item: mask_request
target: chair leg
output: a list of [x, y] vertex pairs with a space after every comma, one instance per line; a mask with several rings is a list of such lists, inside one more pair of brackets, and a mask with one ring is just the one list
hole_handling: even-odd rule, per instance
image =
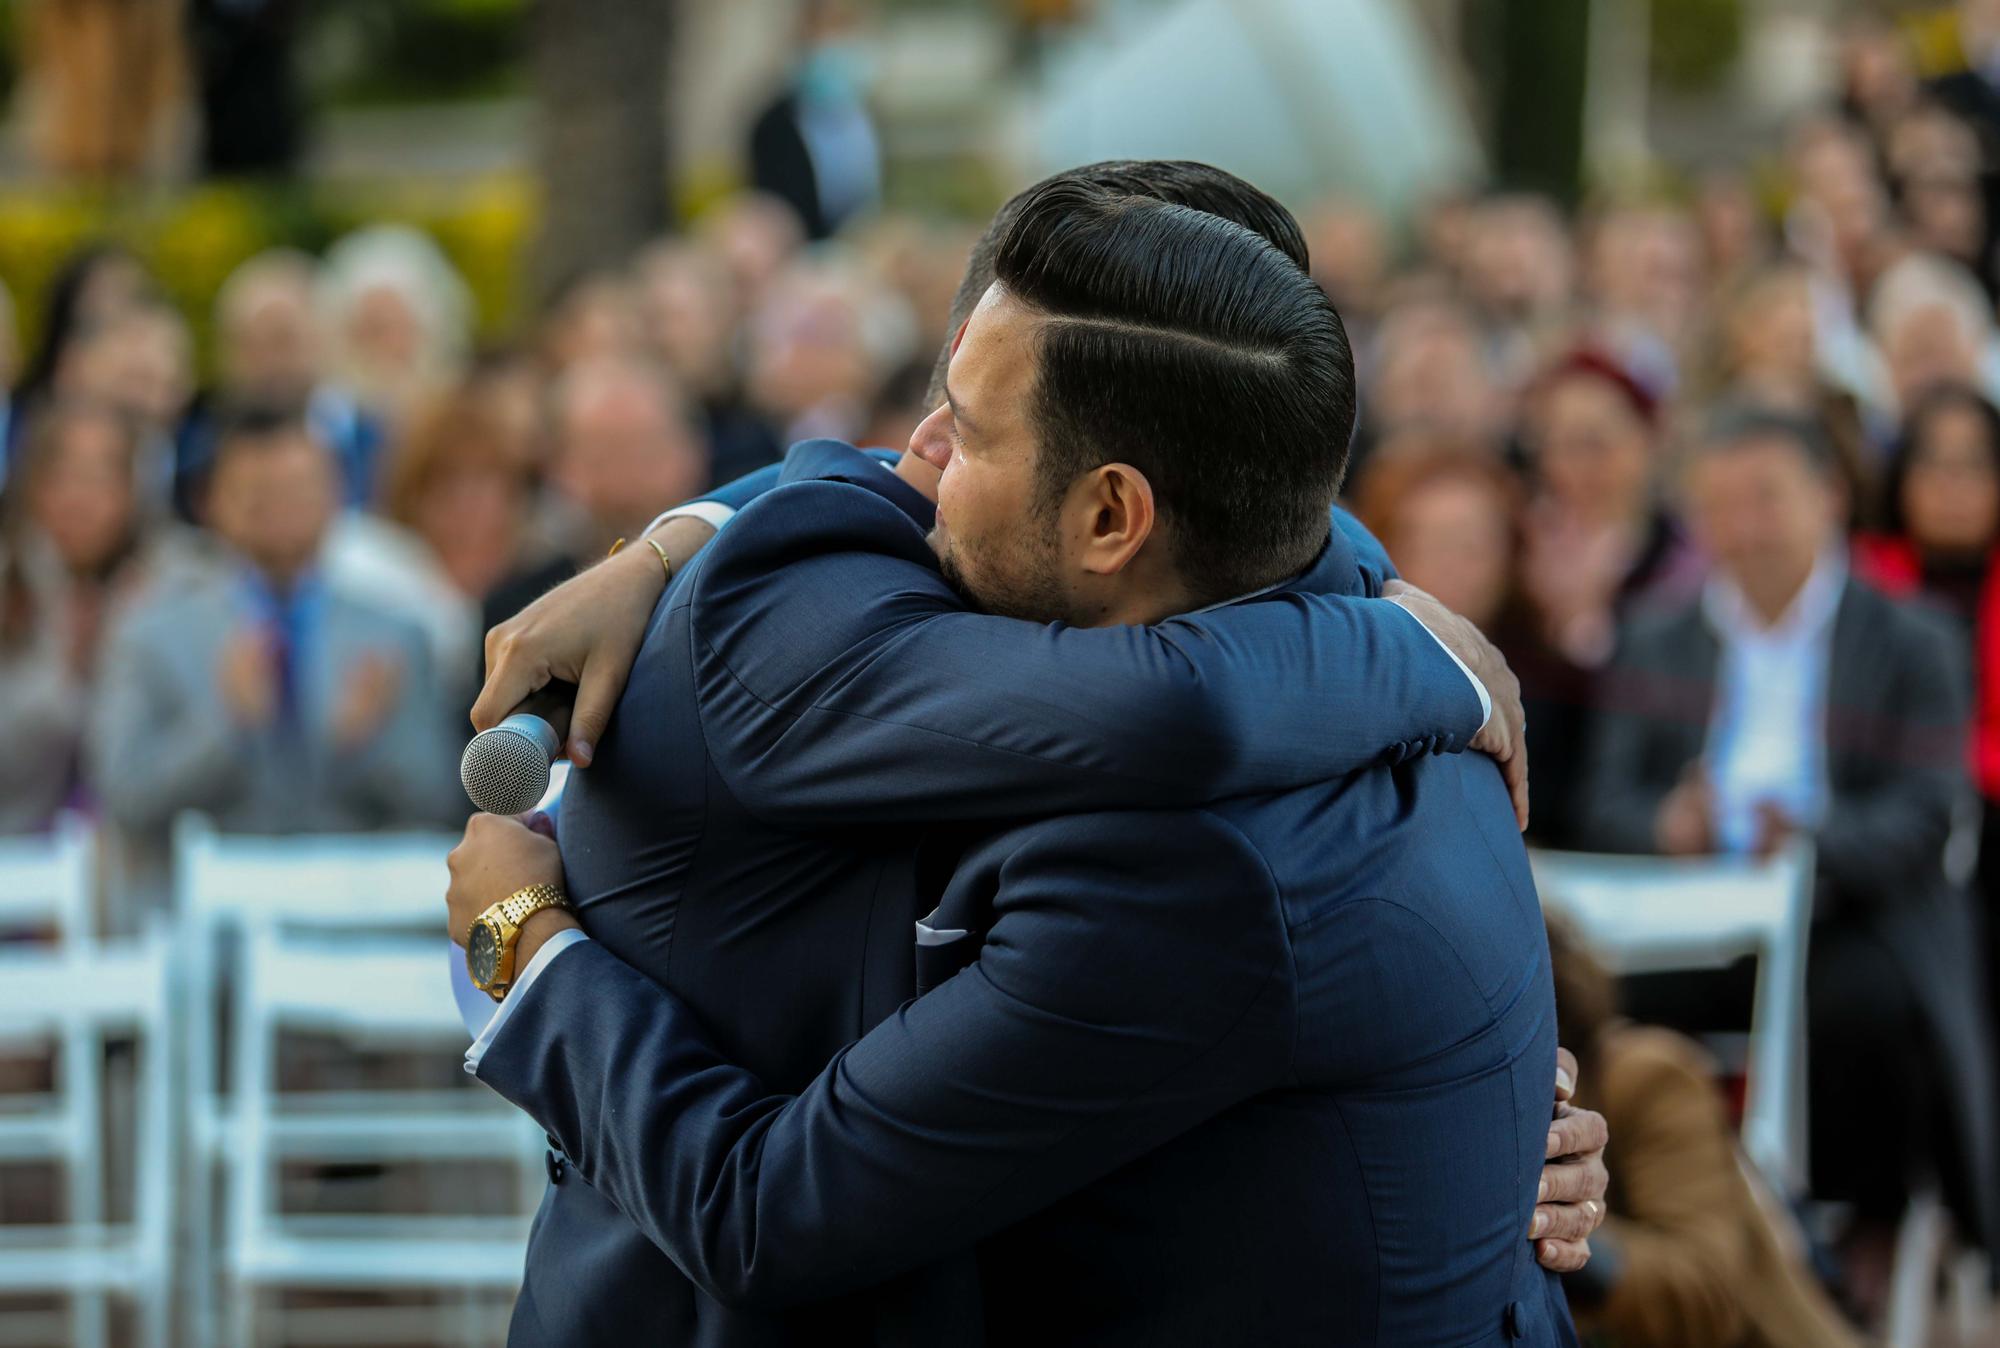
[[228, 1343], [231, 1348], [255, 1348], [258, 1341], [258, 1295], [256, 1286], [240, 1281], [233, 1281], [230, 1287], [228, 1299], [229, 1331]]
[[1988, 1334], [1992, 1319], [1989, 1287], [1990, 1265], [1988, 1257], [1980, 1251], [1970, 1250], [1960, 1253], [1952, 1263], [1949, 1274], [1949, 1292], [1955, 1338], [1960, 1344], [1974, 1344]]
[[105, 1294], [98, 1290], [79, 1291], [72, 1300], [72, 1340], [76, 1348], [108, 1348], [108, 1310]]
[[1944, 1249], [1947, 1220], [1941, 1199], [1934, 1190], [1925, 1189], [1912, 1196], [1897, 1235], [1885, 1338], [1887, 1348], [1928, 1348], [1936, 1296], [1938, 1272]]

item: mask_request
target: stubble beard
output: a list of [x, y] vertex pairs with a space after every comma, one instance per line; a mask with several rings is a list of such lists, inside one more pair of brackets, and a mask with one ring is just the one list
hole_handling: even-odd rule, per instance
[[980, 612], [1038, 623], [1070, 621], [1069, 600], [1060, 578], [1053, 528], [1037, 531], [1031, 522], [1014, 538], [1007, 567], [989, 567], [975, 579], [969, 577], [955, 539], [941, 528], [934, 529], [929, 540], [938, 556], [943, 577], [969, 605]]

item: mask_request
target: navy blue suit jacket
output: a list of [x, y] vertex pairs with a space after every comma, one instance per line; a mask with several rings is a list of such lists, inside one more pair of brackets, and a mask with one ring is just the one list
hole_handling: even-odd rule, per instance
[[[1298, 588], [1155, 627], [1072, 631], [971, 614], [943, 581], [923, 537], [929, 505], [869, 457], [820, 441], [794, 450], [782, 489], [744, 510], [672, 591], [650, 629], [627, 692], [590, 772], [573, 776], [561, 833], [570, 889], [601, 947], [675, 992], [721, 1052], [778, 1091], [803, 1090], [838, 1051], [889, 1015], [913, 991], [912, 924], [949, 877], [961, 837], [950, 824], [988, 832], [1004, 818], [1103, 808], [1184, 808], [1218, 797], [1299, 786], [1373, 762], [1455, 747], [1478, 726], [1479, 706], [1463, 676], [1407, 615]], [[593, 1184], [555, 1184], [539, 1217], [515, 1329], [516, 1342], [615, 1342], [651, 1336], [678, 1343], [755, 1343], [893, 1336], [884, 1321], [936, 1324], [917, 1304], [936, 1293], [931, 1280], [790, 1316], [737, 1309], [693, 1268], [691, 1282]], [[1340, 534], [1315, 573], [1325, 590], [1357, 591], [1364, 579]]]

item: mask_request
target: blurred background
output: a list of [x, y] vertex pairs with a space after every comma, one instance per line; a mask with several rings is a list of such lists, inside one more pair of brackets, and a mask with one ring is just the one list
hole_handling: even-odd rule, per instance
[[1529, 706], [1536, 851], [1554, 921], [1565, 1035], [1614, 1130], [1612, 1218], [1570, 1296], [1594, 1342], [1621, 1345], [1989, 1344], [2000, 1171], [1992, 1007], [2000, 793], [2000, 0], [415, 0], [0, 0], [0, 1342], [13, 1343], [499, 1343], [541, 1174], [541, 1140], [463, 1076], [436, 928], [444, 852], [468, 810], [455, 776], [485, 631], [669, 507], [819, 434], [899, 448], [918, 421], [967, 248], [1002, 199], [1047, 172], [1109, 157], [1201, 158], [1285, 200], [1355, 341], [1363, 407], [1346, 494], [1409, 578], [1480, 624], [1509, 655]]

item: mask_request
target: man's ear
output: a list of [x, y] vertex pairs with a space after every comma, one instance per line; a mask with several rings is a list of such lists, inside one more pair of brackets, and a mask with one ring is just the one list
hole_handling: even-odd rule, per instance
[[1110, 463], [1086, 473], [1073, 484], [1065, 506], [1065, 527], [1076, 547], [1078, 558], [1085, 572], [1103, 576], [1117, 575], [1127, 567], [1152, 535], [1158, 521], [1153, 489], [1144, 474], [1128, 463]]

